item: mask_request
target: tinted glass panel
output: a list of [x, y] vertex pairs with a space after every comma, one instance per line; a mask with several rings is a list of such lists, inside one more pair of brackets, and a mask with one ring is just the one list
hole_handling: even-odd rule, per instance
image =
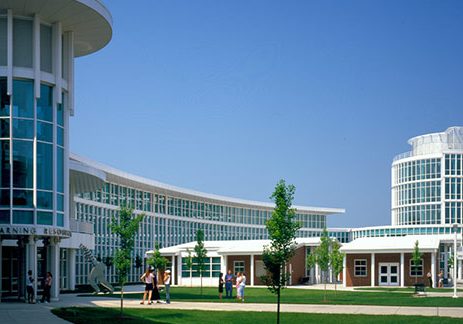
[[59, 127], [57, 127], [57, 145], [64, 146], [64, 132], [63, 128]]
[[7, 20], [5, 17], [1, 17], [0, 20], [0, 65], [5, 66], [7, 65]]
[[10, 124], [9, 119], [2, 118], [4, 119], [0, 119], [0, 137], [5, 138], [9, 137], [9, 130]]
[[40, 25], [40, 60], [41, 70], [47, 72], [51, 73], [52, 71], [52, 31], [50, 26]]
[[57, 121], [58, 125], [64, 126], [64, 117], [63, 104], [58, 104], [57, 107]]
[[64, 196], [60, 194], [57, 194], [57, 210], [60, 211], [64, 211]]
[[0, 141], [0, 186], [4, 188], [6, 187], [6, 188], [10, 187], [10, 169], [9, 156], [10, 152], [9, 147], [9, 140], [4, 140]]
[[53, 190], [53, 149], [51, 144], [47, 144], [38, 142], [37, 145], [37, 188], [40, 189]]
[[37, 224], [44, 225], [53, 225], [53, 213], [49, 212], [45, 212], [39, 211], [37, 213]]
[[16, 224], [33, 224], [33, 212], [31, 211], [13, 211], [13, 223]]
[[7, 83], [6, 79], [2, 78], [1, 80], [0, 78], [0, 116], [9, 116], [9, 112], [10, 98], [7, 94]]
[[23, 67], [32, 67], [32, 20], [14, 19], [13, 22], [13, 65]]
[[10, 211], [8, 210], [0, 210], [0, 224], [9, 224], [10, 222]]
[[19, 207], [33, 207], [33, 191], [31, 190], [13, 190], [13, 205]]
[[40, 122], [37, 122], [37, 139], [41, 141], [44, 141], [52, 143], [53, 139], [53, 125], [49, 123], [42, 122], [38, 121]]
[[3, 207], [10, 207], [10, 189], [4, 189], [0, 190], [0, 206]]
[[40, 97], [37, 101], [37, 119], [38, 119], [51, 122], [53, 121], [52, 98], [52, 87], [45, 85], [41, 84], [41, 93]]
[[52, 192], [37, 191], [37, 208], [44, 209], [53, 209], [53, 196]]
[[33, 84], [31, 81], [13, 80], [13, 116], [17, 117], [34, 118], [34, 111]]
[[33, 120], [19, 119], [14, 118], [16, 119], [13, 119], [13, 137], [16, 138], [33, 139], [34, 135], [34, 133]]
[[57, 214], [57, 220], [56, 225], [62, 227], [64, 226], [64, 214], [58, 213]]
[[31, 141], [27, 141], [13, 140], [13, 186], [17, 188], [32, 188], [33, 182], [33, 144]]
[[57, 191], [60, 192], [64, 192], [64, 163], [63, 165], [64, 157], [64, 150], [58, 146], [57, 151]]

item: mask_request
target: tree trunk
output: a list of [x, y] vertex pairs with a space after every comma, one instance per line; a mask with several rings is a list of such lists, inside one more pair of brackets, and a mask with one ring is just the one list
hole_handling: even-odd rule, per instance
[[202, 274], [201, 272], [200, 277], [200, 286], [201, 286], [200, 291], [201, 297], [203, 294], [203, 282], [202, 278], [203, 280]]
[[277, 324], [281, 323], [280, 322], [280, 294], [281, 288], [279, 287], [277, 291]]
[[190, 269], [190, 289], [192, 286], [192, 269]]
[[124, 316], [123, 315], [123, 299], [124, 293], [123, 288], [123, 284], [121, 284], [121, 293], [120, 308], [120, 317]]
[[326, 282], [327, 280], [326, 276], [322, 276], [322, 277], [324, 280], [324, 300], [326, 303], [326, 293], [327, 295], [326, 286]]

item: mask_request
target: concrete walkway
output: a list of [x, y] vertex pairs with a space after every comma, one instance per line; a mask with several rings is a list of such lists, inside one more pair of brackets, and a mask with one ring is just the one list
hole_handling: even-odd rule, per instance
[[[51, 309], [58, 307], [82, 306], [93, 307], [120, 307], [120, 300], [115, 298], [95, 297], [77, 297], [77, 295], [61, 295], [61, 301], [48, 304], [29, 304], [8, 302], [4, 303], [0, 303], [0, 323], [44, 323], [51, 324], [67, 322], [55, 316], [51, 313]], [[342, 314], [396, 315], [444, 316], [449, 317], [463, 318], [463, 308], [439, 307], [415, 307], [381, 306], [343, 305], [316, 305], [294, 304], [284, 304], [280, 306], [282, 312], [315, 313]], [[275, 304], [231, 303], [180, 302], [174, 300], [170, 305], [164, 304], [144, 305], [140, 305], [138, 300], [125, 300], [124, 305], [128, 308], [165, 309], [228, 311], [261, 311], [275, 312], [276, 308]]]

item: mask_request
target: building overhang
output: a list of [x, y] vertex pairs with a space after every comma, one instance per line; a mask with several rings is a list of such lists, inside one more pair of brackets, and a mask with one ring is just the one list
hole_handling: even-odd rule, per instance
[[69, 160], [70, 185], [70, 189], [73, 194], [86, 192], [93, 192], [103, 187], [106, 180], [106, 174], [102, 171], [80, 162], [72, 159]]

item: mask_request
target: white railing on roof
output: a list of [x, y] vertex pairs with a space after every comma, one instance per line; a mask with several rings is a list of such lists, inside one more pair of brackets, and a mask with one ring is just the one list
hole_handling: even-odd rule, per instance
[[413, 153], [412, 151], [407, 151], [409, 152], [405, 152], [397, 155], [393, 158], [393, 161], [395, 161], [406, 158], [410, 157], [414, 154]]

